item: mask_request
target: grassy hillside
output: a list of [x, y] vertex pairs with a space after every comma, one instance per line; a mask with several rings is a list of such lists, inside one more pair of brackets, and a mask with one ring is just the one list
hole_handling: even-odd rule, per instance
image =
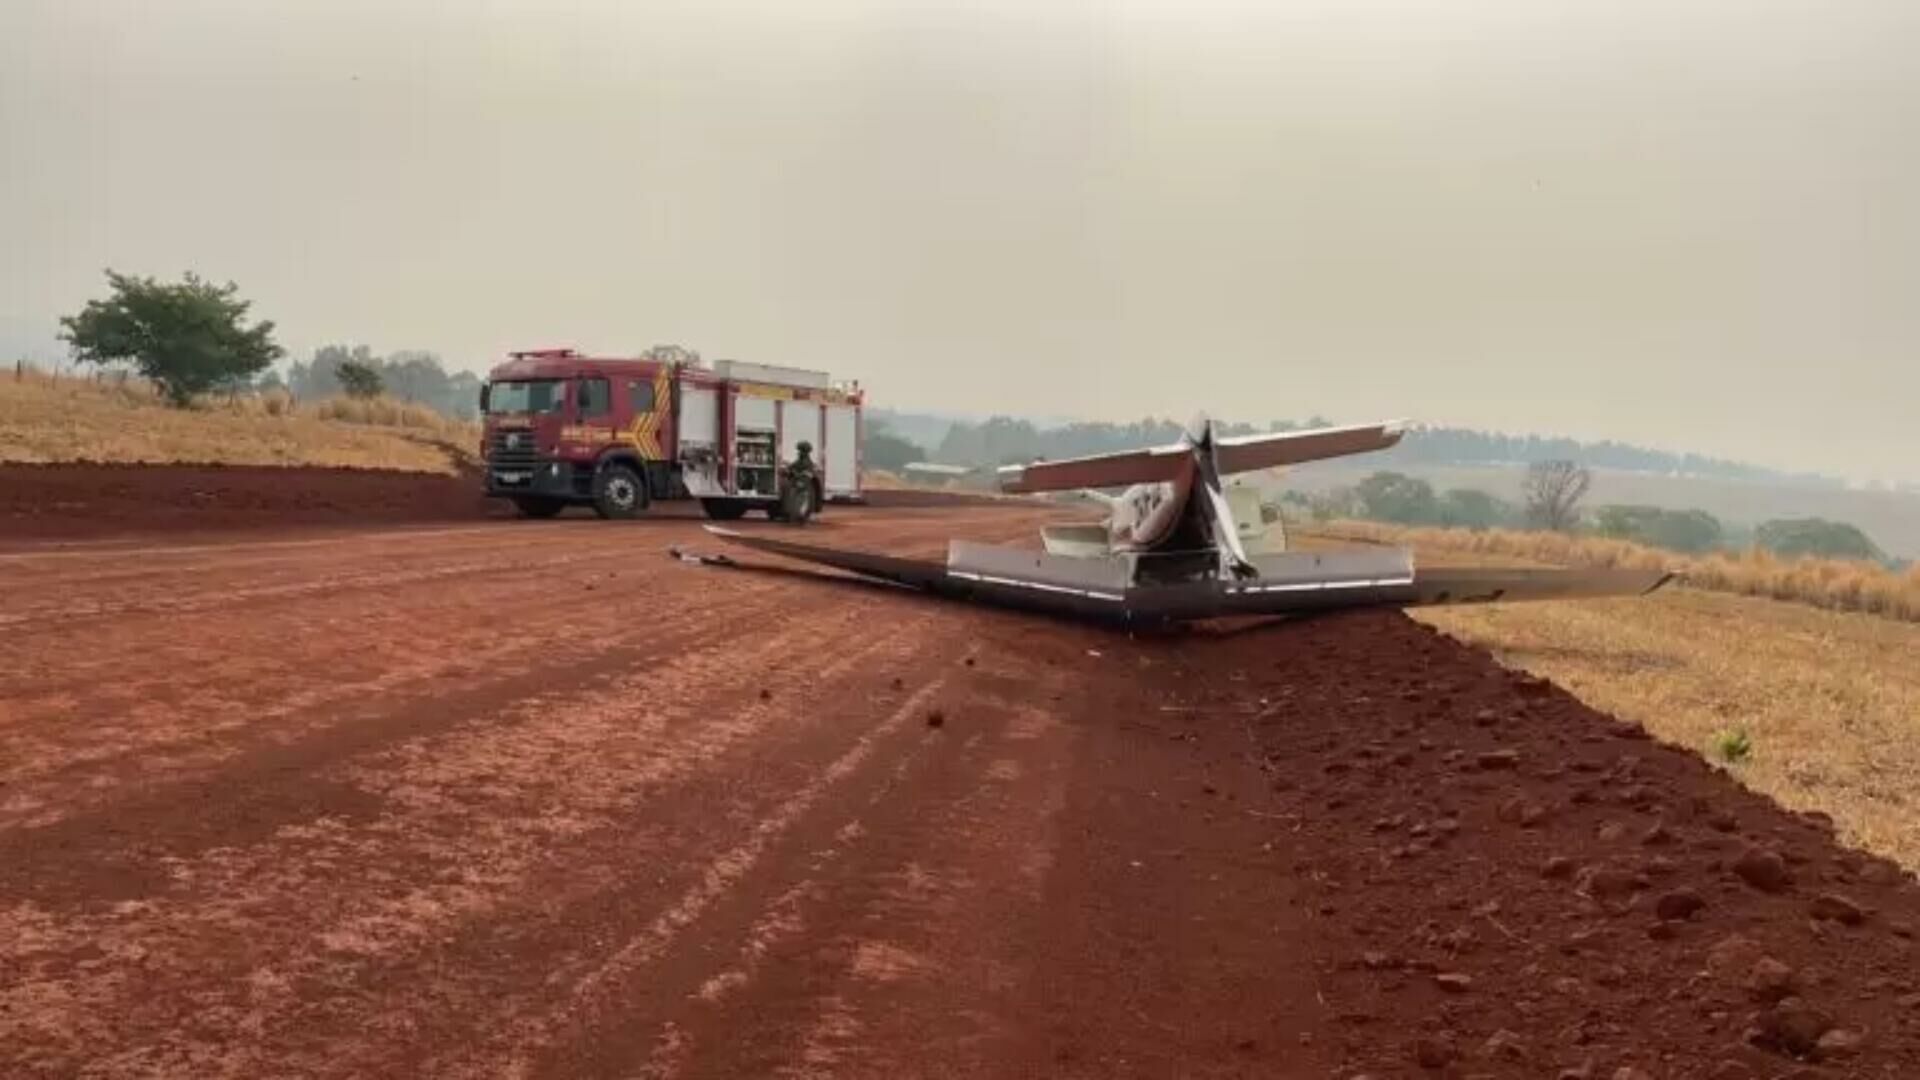
[[478, 442], [478, 426], [447, 420], [422, 407], [389, 401], [329, 400], [297, 405], [284, 395], [213, 398], [188, 411], [166, 407], [144, 383], [7, 371], [0, 374], [0, 461], [25, 462], [205, 463], [296, 466], [339, 466], [447, 473], [454, 471], [457, 458], [471, 455]]

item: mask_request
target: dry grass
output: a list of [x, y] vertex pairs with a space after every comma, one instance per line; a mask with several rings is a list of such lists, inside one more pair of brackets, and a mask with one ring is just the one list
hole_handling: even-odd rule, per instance
[[187, 410], [168, 408], [148, 384], [136, 379], [99, 379], [7, 370], [0, 373], [0, 461], [24, 462], [205, 463], [293, 466], [340, 466], [451, 473], [456, 459], [478, 445], [478, 425], [448, 420], [421, 406], [382, 400], [359, 402], [340, 399], [296, 404], [285, 393], [212, 397]]
[[[1920, 869], [1920, 662], [1920, 625], [1680, 587], [1647, 598], [1420, 609], [1416, 616], [1450, 634], [1489, 649], [1504, 662], [1551, 678], [1597, 708], [1638, 721], [1657, 736], [1721, 762], [1743, 782], [1791, 807], [1830, 813], [1849, 841]], [[1724, 735], [1744, 730], [1753, 750], [1743, 763], [1725, 763], [1719, 749]]]
[[1407, 544], [1423, 552], [1448, 552], [1517, 559], [1538, 564], [1676, 570], [1690, 585], [1708, 590], [1797, 602], [1839, 611], [1862, 612], [1920, 623], [1920, 566], [1898, 573], [1872, 562], [1813, 558], [1783, 559], [1759, 550], [1691, 556], [1652, 548], [1622, 540], [1533, 531], [1408, 528], [1365, 522], [1343, 522], [1315, 530], [1329, 536]]

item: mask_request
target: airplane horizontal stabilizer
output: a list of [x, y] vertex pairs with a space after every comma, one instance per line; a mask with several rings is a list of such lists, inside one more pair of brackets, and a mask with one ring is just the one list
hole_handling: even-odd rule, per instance
[[[1091, 489], [1126, 487], [1130, 485], [1173, 482], [1186, 476], [1192, 467], [1192, 446], [1178, 443], [1154, 448], [1003, 467], [997, 471], [1002, 491], [1010, 493], [1032, 493], [1080, 488]], [[1222, 476], [1386, 449], [1398, 443], [1404, 433], [1404, 422], [1388, 422], [1243, 436], [1221, 437], [1214, 440], [1215, 461]]]
[[1222, 437], [1215, 441], [1215, 457], [1220, 474], [1228, 475], [1387, 449], [1397, 444], [1404, 434], [1404, 420], [1377, 423], [1245, 436]]
[[1002, 492], [1021, 494], [1065, 490], [1125, 487], [1136, 484], [1172, 482], [1188, 474], [1192, 468], [1192, 450], [1182, 443], [1147, 449], [1003, 467], [997, 471]]

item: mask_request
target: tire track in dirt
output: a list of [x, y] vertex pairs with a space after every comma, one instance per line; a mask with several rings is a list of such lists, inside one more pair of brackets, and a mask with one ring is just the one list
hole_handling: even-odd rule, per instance
[[[585, 617], [565, 608], [531, 612], [517, 620], [516, 634], [424, 650], [416, 644], [406, 664], [396, 664], [353, 644], [342, 645], [368, 662], [365, 676], [353, 679], [344, 664], [326, 667], [306, 688], [281, 692], [273, 705], [259, 706], [178, 686], [166, 699], [127, 709], [115, 730], [53, 731], [48, 739], [20, 739], [21, 759], [0, 775], [10, 788], [0, 807], [0, 850], [5, 850], [7, 825], [49, 828], [65, 818], [49, 818], [46, 808], [57, 805], [66, 818], [98, 804], [137, 820], [166, 820], [165, 807], [193, 797], [210, 782], [198, 775], [230, 763], [241, 775], [290, 773], [336, 756], [363, 751], [414, 732], [461, 722], [470, 703], [490, 701], [502, 693], [527, 693], [560, 680], [602, 681], [625, 665], [666, 650], [704, 648], [724, 634], [695, 608], [677, 608], [639, 623], [609, 605]], [[603, 651], [582, 659], [542, 660], [538, 638], [585, 634]], [[214, 661], [208, 679], [219, 688], [259, 686], [244, 673], [227, 670]], [[744, 583], [727, 594], [731, 602], [750, 604], [770, 589], [765, 583]], [[432, 704], [434, 719], [413, 718], [411, 728], [383, 724], [386, 718]], [[70, 705], [57, 694], [38, 708], [50, 720], [67, 714]], [[174, 722], [184, 705], [202, 718], [191, 732], [181, 732]], [[115, 804], [131, 796], [142, 805], [113, 810]], [[145, 732], [137, 728], [143, 718], [152, 721]], [[67, 826], [84, 833], [88, 822]], [[19, 712], [37, 711], [31, 700]], [[325, 652], [309, 658], [324, 663]]]
[[[245, 883], [263, 874], [270, 874], [269, 866], [282, 861], [298, 864], [329, 861], [331, 857], [316, 851], [283, 851], [249, 860], [245, 866], [219, 876], [243, 888]], [[831, 607], [822, 606], [829, 617], [824, 623], [817, 619], [796, 621], [790, 624], [790, 630], [809, 636], [827, 636], [844, 635], [851, 628], [850, 621], [858, 615], [841, 610], [837, 604]], [[694, 684], [717, 684], [715, 666], [725, 662], [716, 660], [711, 641], [693, 641], [685, 643], [690, 648], [670, 650], [679, 656], [679, 662], [709, 669], [691, 677]], [[534, 721], [544, 723], [548, 726], [565, 726], [571, 713], [562, 703], [540, 702], [530, 704], [520, 711], [529, 714]], [[400, 908], [411, 909], [416, 916], [423, 912], [450, 910], [444, 898], [423, 900], [419, 896], [407, 895], [396, 901]], [[819, 673], [832, 685], [836, 673], [849, 666], [861, 663], [865, 658], [859, 651], [838, 658]], [[421, 807], [409, 804], [409, 800], [395, 797], [395, 792], [380, 792], [390, 808], [397, 805], [409, 821], [424, 817]], [[429, 787], [437, 784], [450, 786], [454, 790], [459, 790], [459, 782], [466, 778], [430, 770], [421, 776]], [[446, 756], [449, 748], [444, 747], [410, 756], [400, 774], [414, 773], [423, 758], [429, 760]], [[374, 851], [348, 853], [377, 864], [389, 864], [395, 861], [410, 862], [417, 861], [417, 856], [400, 857], [396, 853], [383, 856]], [[726, 745], [736, 743], [755, 734], [752, 728], [740, 728], [726, 734]], [[349, 927], [345, 932], [336, 932], [335, 946], [351, 946], [355, 931]], [[501, 730], [496, 722], [476, 731], [477, 738], [497, 738]], [[786, 648], [784, 642], [777, 651], [788, 654], [788, 663], [798, 662], [805, 654]], [[672, 678], [672, 668], [649, 670], [648, 679]], [[481, 806], [468, 808], [482, 820], [486, 819], [489, 807]], [[590, 697], [608, 697], [618, 700], [629, 696], [620, 692], [605, 694], [593, 692]], [[678, 710], [685, 716], [685, 708], [702, 711], [697, 697]], [[726, 749], [724, 744], [708, 744], [705, 751], [711, 753]], [[370, 766], [361, 765], [349, 771], [364, 775]], [[330, 833], [340, 827], [340, 823], [328, 821], [326, 831]], [[683, 724], [694, 727], [696, 736], [700, 735], [699, 725], [684, 719]], [[897, 635], [885, 640], [897, 642], [904, 639]], [[444, 736], [426, 742], [445, 742]], [[328, 1056], [338, 1059], [337, 1051], [330, 1051]], [[672, 778], [663, 776], [654, 778], [663, 782]], [[377, 927], [380, 920], [376, 917], [372, 926]], [[361, 926], [362, 938], [368, 926]], [[498, 807], [495, 811], [505, 811], [508, 807]], [[420, 745], [422, 740], [415, 739], [413, 744]], [[364, 791], [366, 787], [355, 787]]]
[[323, 580], [261, 585], [184, 595], [161, 595], [143, 599], [117, 599], [109, 601], [51, 600], [34, 609], [0, 613], [0, 630], [21, 631], [53, 621], [67, 627], [96, 620], [141, 616], [174, 616], [214, 611], [244, 617], [233, 609], [259, 604], [271, 604], [321, 595], [331, 598], [361, 590], [381, 590], [424, 585], [468, 577], [481, 572], [543, 572], [600, 560], [601, 556], [560, 554], [538, 559], [487, 560], [464, 563], [447, 563], [414, 569], [343, 573]]
[[[715, 575], [647, 557], [634, 564], [633, 530], [589, 534], [578, 570], [585, 592], [569, 594], [564, 576], [557, 595], [539, 596], [541, 577], [493, 577], [398, 604], [388, 596], [328, 591], [336, 567], [366, 562], [392, 542], [380, 533], [355, 544], [333, 539], [310, 554], [324, 559], [302, 569], [318, 601], [247, 611], [223, 611], [196, 619], [121, 616], [96, 626], [47, 625], [14, 649], [9, 707], [0, 718], [0, 735], [13, 743], [0, 772], [0, 812], [21, 816], [50, 805], [46, 790], [35, 793], [31, 778], [55, 762], [54, 791], [72, 791], [75, 782], [109, 788], [136, 781], [140, 772], [175, 772], [228, 754], [227, 730], [282, 723], [292, 714], [380, 693], [420, 680], [488, 678], [506, 657], [532, 654], [542, 640], [645, 633], [664, 639], [678, 619], [708, 617], [670, 599], [660, 604], [647, 592], [656, 580], [673, 579], [671, 595], [698, 582], [710, 603], [751, 607], [760, 584], [745, 575]], [[179, 567], [175, 590], [187, 595], [220, 591], [235, 574], [213, 555]], [[439, 538], [463, 551], [514, 532], [513, 526], [448, 531]], [[117, 776], [94, 772], [96, 762], [129, 762]], [[240, 576], [281, 573], [279, 567], [249, 567]], [[177, 716], [190, 710], [197, 718], [191, 729], [178, 725]], [[927, 531], [945, 524], [930, 518], [912, 526]], [[263, 634], [285, 650], [259, 649]], [[660, 523], [686, 534], [691, 522]], [[1026, 525], [995, 522], [1001, 534]], [[64, 722], [72, 714], [91, 718], [85, 725]], [[142, 678], [142, 671], [165, 671], [164, 679]], [[593, 552], [606, 556], [606, 567], [587, 559]], [[82, 592], [73, 603], [96, 603]]]
[[[841, 826], [808, 866], [809, 875], [775, 900], [743, 935], [722, 922], [710, 951], [688, 950], [710, 972], [713, 953], [729, 962], [665, 1011], [677, 1014], [642, 1057], [633, 1028], [591, 1031], [541, 1071], [544, 1076], [883, 1076], [925, 1070], [927, 1048], [937, 1047], [942, 1073], [987, 1076], [1002, 1068], [1021, 1027], [1019, 991], [1030, 976], [1017, 959], [1032, 948], [1031, 929], [1016, 914], [1039, 903], [1050, 867], [1074, 735], [1041, 712], [975, 686], [965, 688], [965, 717], [925, 738], [931, 744], [881, 790], [892, 799], [872, 798]], [[803, 934], [808, 964], [765, 965], [767, 953], [796, 951]], [[726, 946], [738, 936], [748, 943], [729, 958]]]
[[[304, 888], [323, 884], [288, 878], [284, 865], [304, 869], [307, 874], [354, 854], [353, 848], [368, 831], [383, 832], [383, 817], [368, 813], [360, 821], [321, 816], [304, 825], [288, 820], [253, 848], [225, 846], [198, 860], [186, 861], [172, 855], [155, 860], [151, 867], [166, 870], [165, 901], [190, 913], [186, 944], [216, 955], [218, 941], [197, 939], [194, 924], [214, 923], [212, 937], [233, 937], [240, 928], [217, 926], [225, 918], [245, 924], [249, 912], [235, 909], [232, 897], [248, 898], [247, 907], [269, 912], [275, 905], [265, 902], [276, 898], [281, 906], [291, 904]], [[84, 919], [71, 915], [71, 941], [112, 940], [152, 958], [156, 952], [151, 934], [143, 935], [123, 921], [116, 924], [119, 934], [108, 928], [89, 929]], [[296, 771], [283, 778], [302, 788], [346, 789], [365, 799], [371, 797], [365, 789], [323, 776], [311, 777]], [[115, 907], [107, 921], [149, 908], [145, 900]], [[368, 849], [374, 865], [408, 865], [397, 853], [384, 856]], [[262, 882], [282, 881], [278, 896], [259, 896]], [[535, 701], [524, 711], [535, 712], [535, 706], [560, 708], [560, 704]], [[82, 857], [75, 868], [83, 872], [92, 861]], [[341, 900], [337, 896], [318, 906], [322, 911]], [[198, 1058], [201, 1068], [211, 1067], [211, 1058]], [[197, 938], [205, 939], [209, 932], [202, 926]], [[227, 835], [223, 840], [246, 840], [241, 836]], [[276, 773], [268, 772], [262, 781], [271, 782]], [[112, 1015], [113, 1009], [101, 1009], [99, 1015]], [[389, 888], [398, 883], [389, 875]]]

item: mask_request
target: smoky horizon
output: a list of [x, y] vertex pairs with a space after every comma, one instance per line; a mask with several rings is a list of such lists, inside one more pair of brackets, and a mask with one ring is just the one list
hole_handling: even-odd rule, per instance
[[1422, 4], [1413, 2], [951, 4], [506, 2], [456, 9], [421, 2], [21, 1], [0, 8], [0, 346], [15, 356], [58, 355], [57, 320], [105, 291], [102, 270], [235, 281], [296, 360], [331, 342], [435, 351], [451, 367], [482, 373], [511, 349], [563, 346], [630, 355], [658, 342], [860, 380], [874, 405], [910, 411], [1087, 419], [1387, 419], [1623, 442], [1877, 482], [1920, 482], [1913, 404], [1920, 392], [1920, 8], [1896, 2]]

